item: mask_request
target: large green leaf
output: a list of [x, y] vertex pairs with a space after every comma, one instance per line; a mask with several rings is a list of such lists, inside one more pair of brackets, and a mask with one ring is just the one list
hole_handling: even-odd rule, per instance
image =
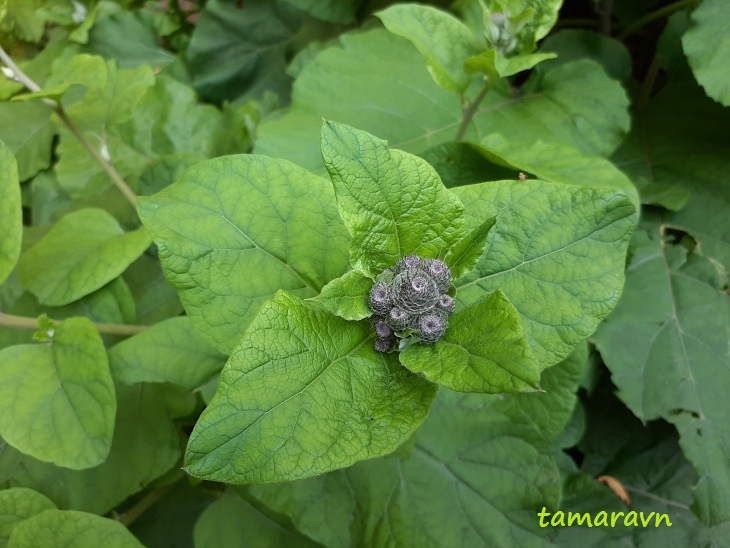
[[388, 149], [388, 143], [369, 134], [341, 124], [326, 122], [322, 129], [322, 156], [334, 185], [339, 213], [353, 238], [350, 247], [350, 261], [354, 268], [371, 277], [394, 265], [402, 256], [416, 254], [423, 257], [436, 257], [446, 252], [464, 236], [463, 206], [456, 197], [443, 186], [435, 170], [422, 159], [400, 151]]
[[307, 13], [313, 17], [326, 21], [343, 24], [354, 23], [357, 10], [359, 6], [359, 0], [283, 0], [288, 3]]
[[192, 413], [196, 398], [185, 391], [164, 385], [137, 384], [133, 386], [118, 385], [116, 390], [117, 406], [114, 435], [109, 456], [103, 464], [86, 470], [70, 470], [39, 461], [11, 449], [0, 450], [0, 478], [6, 472], [10, 485], [32, 488], [48, 496], [59, 508], [82, 510], [99, 514], [105, 514], [167, 472], [179, 461], [181, 454], [180, 435], [172, 419]]
[[75, 511], [47, 510], [20, 523], [14, 530], [9, 541], [9, 548], [22, 548], [30, 546], [42, 546], [52, 548], [60, 548], [66, 546], [73, 546], [77, 548], [95, 548], [101, 546], [112, 548], [144, 548], [123, 524], [118, 521], [87, 513]]
[[730, 157], [727, 153], [730, 137], [724, 129], [730, 122], [730, 110], [710, 100], [695, 83], [670, 85], [656, 96], [645, 109], [638, 112], [635, 127], [629, 138], [612, 159], [638, 185], [643, 202], [658, 203], [649, 197], [670, 193], [684, 192], [684, 201], [673, 199], [672, 203], [658, 202], [680, 211], [665, 214], [666, 225], [688, 231], [699, 242], [701, 254], [719, 261], [730, 270], [730, 197], [727, 187], [727, 175], [730, 171]]
[[290, 6], [281, 2], [262, 0], [247, 1], [245, 6], [223, 0], [209, 0], [202, 11], [200, 20], [196, 25], [187, 51], [187, 55], [194, 86], [206, 99], [217, 101], [255, 98], [259, 99], [267, 88], [286, 96], [290, 80], [286, 73], [286, 46], [300, 26], [301, 14]]
[[537, 388], [539, 369], [531, 358], [528, 344], [521, 329], [519, 315], [501, 291], [498, 290], [462, 309], [450, 319], [446, 334], [434, 345], [413, 344], [400, 353], [400, 361], [411, 371], [424, 374], [428, 379], [453, 390], [464, 392], [495, 393], [529, 391]]
[[253, 545], [274, 547], [283, 546], [294, 548], [312, 548], [317, 545], [305, 537], [293, 531], [287, 530], [257, 510], [250, 504], [236, 495], [233, 491], [227, 491], [222, 497], [208, 507], [202, 514], [195, 525], [194, 536], [196, 548], [215, 548]]
[[243, 155], [214, 159], [187, 170], [176, 183], [156, 195], [138, 200], [138, 213], [155, 238], [166, 275], [176, 289], [194, 325], [209, 341], [226, 354], [230, 353], [261, 304], [272, 297], [281, 288], [303, 297], [315, 296], [327, 282], [345, 272], [347, 268], [347, 233], [338, 216], [331, 184], [289, 163], [259, 156]]
[[528, 180], [487, 183], [452, 189], [465, 205], [468, 226], [476, 227], [487, 218], [499, 214], [496, 224], [489, 234], [486, 253], [473, 271], [455, 282], [458, 302], [467, 305], [479, 299], [485, 291], [501, 289], [520, 314], [522, 326], [539, 367], [544, 368], [561, 360], [581, 341], [591, 334], [618, 301], [624, 281], [623, 269], [627, 243], [635, 222], [635, 209], [626, 195], [600, 190]]
[[477, 53], [486, 46], [484, 42], [477, 39], [466, 25], [449, 13], [430, 6], [411, 4], [398, 4], [376, 14], [388, 30], [394, 34], [405, 37], [419, 50], [424, 57], [429, 71], [437, 83], [446, 90], [458, 93], [463, 93], [473, 80], [464, 70], [464, 64], [467, 58]]
[[696, 511], [706, 523], [715, 524], [730, 519], [730, 430], [725, 396], [730, 388], [730, 359], [727, 346], [727, 336], [730, 331], [730, 300], [723, 288], [726, 282], [724, 271], [711, 261], [697, 253], [688, 253], [684, 247], [665, 240], [668, 228], [663, 219], [646, 222], [646, 227], [637, 231], [631, 261], [628, 266], [625, 293], [617, 308], [595, 336], [596, 343], [612, 373], [621, 397], [643, 421], [661, 417], [675, 424], [680, 434], [680, 445], [701, 476], [694, 494]]
[[0, 491], [0, 547], [4, 548], [7, 544], [8, 540], [13, 529], [21, 522], [46, 510], [54, 509], [55, 505], [45, 496], [33, 490], [24, 488], [13, 488]]
[[[381, 29], [341, 37], [341, 47], [331, 47], [324, 50], [304, 68], [295, 83], [291, 106], [285, 114], [272, 116], [260, 124], [255, 152], [285, 158], [313, 171], [322, 171], [318, 134], [322, 117], [353, 125], [388, 140], [391, 146], [415, 153], [455, 138], [463, 115], [459, 97], [440, 88], [432, 79], [419, 52], [406, 40]], [[466, 137], [468, 141], [477, 142], [489, 133], [500, 133], [523, 145], [539, 139], [569, 144], [586, 154], [609, 155], [619, 144], [629, 125], [626, 94], [618, 83], [608, 78], [600, 66], [591, 61], [583, 60], [552, 68], [532, 77], [518, 94], [499, 85], [487, 94], [477, 111]]]
[[496, 217], [490, 217], [469, 232], [448, 251], [444, 258], [444, 260], [451, 270], [453, 279], [457, 279], [474, 269], [486, 250], [487, 239], [490, 231], [496, 222]]
[[409, 443], [391, 457], [360, 463], [348, 469], [303, 481], [248, 487], [251, 493], [270, 508], [289, 517], [298, 529], [325, 546], [544, 546], [549, 531], [539, 528], [536, 515], [542, 505], [557, 505], [560, 497], [560, 480], [549, 449], [568, 421], [576, 401], [575, 393], [586, 359], [584, 347], [563, 363], [545, 372], [542, 385], [545, 392], [491, 396], [473, 394], [464, 396], [442, 389], [426, 421]]
[[38, 297], [40, 303], [55, 306], [65, 305], [93, 292], [120, 275], [151, 243], [151, 238], [144, 228], [125, 233], [114, 218], [104, 210], [88, 208], [71, 213], [63, 218], [34, 246], [22, 255], [18, 265], [18, 274], [22, 283]]
[[191, 390], [197, 388], [206, 382], [223, 367], [225, 359], [222, 354], [208, 347], [206, 341], [194, 328], [188, 317], [177, 317], [168, 319], [154, 325], [145, 331], [118, 344], [109, 351], [110, 368], [115, 379], [129, 384], [141, 382], [168, 382], [182, 386]]
[[691, 18], [691, 26], [682, 39], [682, 45], [697, 80], [707, 93], [711, 97], [725, 106], [730, 106], [730, 75], [727, 69], [727, 60], [730, 55], [730, 38], [727, 33], [726, 23], [730, 18], [730, 4], [723, 0], [704, 0], [693, 12]]
[[0, 351], [0, 435], [14, 447], [41, 460], [76, 469], [88, 468], [103, 463], [109, 453], [113, 435], [116, 400], [105, 349], [97, 330], [89, 320], [80, 317], [66, 320], [57, 328], [50, 343], [12, 346]]
[[4, 143], [0, 140], [0, 197], [0, 232], [2, 236], [0, 240], [0, 285], [4, 282], [14, 268], [20, 254], [22, 237], [22, 209], [20, 188], [19, 184], [17, 164], [12, 153]]
[[498, 157], [503, 161], [535, 176], [540, 179], [552, 182], [607, 189], [622, 192], [631, 198], [637, 210], [640, 204], [637, 190], [629, 178], [607, 159], [595, 156], [589, 157], [582, 154], [576, 149], [570, 146], [554, 142], [537, 141], [521, 145], [498, 134], [491, 134], [480, 141], [481, 148]]
[[378, 353], [373, 346], [374, 334], [367, 323], [348, 322], [327, 312], [318, 305], [301, 300], [281, 291], [274, 299], [263, 306], [223, 370], [216, 396], [201, 416], [191, 436], [185, 456], [186, 470], [196, 477], [232, 483], [267, 483], [309, 477], [391, 452], [406, 440], [425, 418], [436, 390], [436, 386], [400, 367], [394, 355]]

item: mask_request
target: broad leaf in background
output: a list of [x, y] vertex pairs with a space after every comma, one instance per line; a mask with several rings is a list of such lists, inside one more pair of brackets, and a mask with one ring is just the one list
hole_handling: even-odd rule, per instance
[[346, 320], [357, 321], [371, 316], [372, 312], [369, 308], [368, 301], [370, 291], [373, 285], [372, 279], [356, 271], [351, 271], [332, 281], [322, 288], [321, 293], [314, 299], [328, 311]]
[[480, 148], [474, 144], [452, 141], [439, 144], [419, 153], [438, 173], [444, 185], [448, 188], [496, 180], [517, 179], [518, 173], [516, 169], [495, 163], [495, 158], [488, 159]]
[[12, 531], [17, 524], [35, 515], [47, 510], [56, 508], [52, 501], [43, 495], [30, 489], [22, 488], [13, 488], [0, 491], [0, 546], [5, 547]]
[[307, 13], [315, 18], [345, 25], [355, 22], [357, 10], [360, 4], [360, 0], [283, 0], [286, 2]]
[[[630, 533], [636, 546], [669, 546], [673, 548], [683, 548], [687, 546], [707, 546], [720, 548], [724, 543], [708, 542], [710, 535], [717, 532], [705, 528], [690, 509], [692, 488], [698, 477], [677, 444], [677, 434], [673, 427], [661, 421], [643, 425], [613, 394], [615, 388], [609, 383], [604, 383], [587, 400], [587, 423], [585, 433], [578, 448], [585, 455], [579, 471], [569, 458], [564, 469], [565, 487], [560, 509], [566, 512], [588, 512], [595, 517], [598, 511], [623, 512], [615, 527], [560, 527], [557, 546], [604, 546]], [[624, 504], [614, 492], [593, 478], [606, 474], [619, 481], [631, 498], [631, 506]], [[639, 514], [637, 522], [641, 523], [641, 511], [648, 520], [648, 527], [625, 526], [625, 521], [631, 522], [631, 511]], [[660, 514], [667, 514], [672, 529], [667, 529], [666, 521], [656, 528], [656, 520]]]
[[4, 143], [0, 140], [0, 194], [1, 198], [0, 203], [0, 241], [0, 285], [6, 280], [15, 266], [20, 254], [22, 237], [22, 207], [17, 165], [12, 153]]
[[697, 80], [711, 98], [726, 106], [730, 106], [730, 76], [727, 61], [730, 56], [730, 37], [727, 32], [727, 23], [730, 18], [730, 3], [724, 0], [704, 0], [693, 12], [691, 18], [691, 26], [682, 39], [682, 45]]
[[579, 59], [591, 59], [601, 64], [610, 77], [623, 82], [627, 82], [631, 76], [632, 66], [632, 60], [629, 51], [620, 41], [595, 32], [569, 29], [552, 34], [541, 43], [541, 51], [553, 52], [557, 54], [557, 59], [551, 61], [538, 66], [537, 70], [541, 71], [553, 66], [570, 62]]
[[286, 529], [259, 511], [229, 489], [221, 497], [204, 511], [195, 525], [194, 536], [196, 548], [218, 548], [223, 547], [246, 546], [253, 542], [259, 546], [284, 546], [288, 548], [313, 548], [318, 545], [296, 531]]
[[66, 215], [34, 246], [22, 255], [18, 265], [18, 274], [23, 285], [36, 295], [40, 303], [55, 306], [65, 305], [93, 292], [120, 275], [153, 242], [144, 227], [132, 232], [124, 232], [115, 219], [104, 210], [88, 208]]
[[349, 546], [360, 543], [370, 546], [453, 546], [455, 538], [463, 546], [543, 546], [548, 531], [539, 527], [535, 515], [543, 505], [557, 505], [560, 498], [560, 477], [551, 456], [551, 446], [568, 421], [576, 401], [575, 393], [585, 365], [586, 355], [584, 346], [564, 362], [543, 374], [542, 393], [490, 396], [457, 394], [442, 388], [426, 422], [413, 438], [391, 457], [360, 463], [348, 469], [303, 481], [249, 487], [249, 492], [268, 507], [289, 517], [299, 530], [327, 547]]
[[[702, 255], [722, 263], [726, 271], [730, 271], [730, 195], [727, 182], [730, 171], [730, 157], [727, 153], [730, 137], [725, 129], [730, 123], [730, 110], [710, 100], [695, 83], [670, 85], [651, 100], [647, 107], [639, 112], [635, 128], [625, 143], [613, 157], [613, 161], [636, 182], [643, 200], [680, 210], [665, 215], [664, 222], [669, 226], [689, 232], [697, 240]], [[647, 195], [653, 198], [660, 196], [660, 200], [647, 200]], [[671, 198], [670, 202], [665, 201], [668, 191]]]
[[[433, 81], [418, 50], [406, 40], [381, 29], [361, 33], [341, 35], [341, 47], [326, 48], [303, 69], [294, 86], [292, 104], [286, 113], [273, 115], [263, 121], [259, 128], [255, 152], [288, 159], [312, 171], [322, 172], [318, 135], [322, 117], [353, 125], [387, 140], [391, 147], [415, 153], [455, 138], [463, 115], [460, 96], [445, 91]], [[561, 65], [534, 77], [515, 95], [498, 85], [488, 93], [477, 111], [466, 137], [467, 141], [477, 142], [490, 133], [501, 133], [522, 146], [540, 139], [568, 144], [588, 155], [608, 155], [619, 145], [629, 127], [628, 100], [619, 83], [608, 78], [598, 64], [587, 59]]]
[[51, 119], [51, 109], [38, 100], [21, 103], [0, 102], [0, 140], [4, 141], [15, 156], [18, 163], [18, 175], [21, 182], [30, 178], [40, 171], [46, 169], [51, 166], [52, 143], [55, 133], [55, 129]]
[[245, 328], [260, 306], [282, 288], [304, 298], [316, 295], [327, 282], [347, 271], [349, 237], [338, 216], [331, 184], [290, 163], [258, 156], [242, 155], [222, 158], [202, 163], [186, 171], [176, 183], [156, 195], [138, 200], [138, 209], [140, 216], [155, 238], [166, 275], [176, 289], [195, 327], [217, 348], [227, 354], [234, 348]]
[[622, 192], [630, 197], [637, 211], [640, 205], [638, 192], [632, 181], [609, 161], [604, 158], [594, 156], [590, 157], [582, 154], [576, 149], [568, 145], [540, 140], [527, 144], [521, 144], [508, 140], [500, 134], [492, 134], [481, 140], [480, 147], [504, 162], [546, 181], [589, 187], [593, 187]]
[[465, 235], [462, 203], [443, 186], [435, 170], [421, 158], [396, 150], [389, 150], [387, 142], [367, 133], [345, 125], [327, 122], [322, 126], [322, 157], [334, 185], [339, 213], [352, 237], [350, 248], [350, 262], [355, 269], [373, 278], [385, 269], [393, 266], [400, 258], [410, 254], [434, 258], [444, 254]]
[[581, 341], [590, 335], [618, 301], [624, 281], [624, 260], [628, 239], [636, 221], [635, 209], [626, 195], [600, 190], [528, 180], [487, 183], [452, 189], [465, 205], [467, 225], [475, 228], [487, 218], [499, 214], [496, 224], [489, 234], [486, 253], [473, 271], [455, 282], [458, 302], [463, 306], [475, 302], [487, 291], [501, 289], [520, 314], [523, 328], [536, 361], [542, 369], [560, 361]]
[[116, 380], [129, 384], [144, 382], [177, 384], [191, 390], [198, 388], [220, 371], [226, 359], [221, 353], [210, 348], [205, 340], [194, 328], [189, 318], [186, 316], [167, 319], [154, 325], [145, 331], [114, 346], [109, 352], [109, 361], [112, 374]]
[[496, 393], [529, 391], [537, 389], [540, 368], [531, 359], [529, 347], [521, 328], [519, 314], [501, 291], [497, 290], [457, 312], [450, 320], [446, 334], [434, 345], [412, 344], [400, 353], [399, 358], [402, 364], [415, 373], [422, 373], [428, 379], [452, 390], [463, 392]]
[[118, 521], [87, 513], [75, 511], [47, 510], [18, 524], [11, 535], [9, 542], [9, 548], [21, 548], [27, 546], [75, 546], [82, 548], [97, 546], [102, 546], [110, 548], [144, 548], [123, 524]]
[[694, 492], [695, 510], [706, 523], [713, 525], [730, 519], [730, 455], [727, 448], [730, 444], [730, 419], [726, 402], [730, 384], [730, 360], [727, 349], [727, 336], [730, 331], [730, 299], [723, 290], [727, 280], [721, 267], [696, 252], [689, 251], [679, 243], [668, 242], [666, 221], [654, 218], [646, 221], [634, 238], [631, 261], [628, 266], [626, 287], [620, 304], [594, 337], [622, 398], [638, 417], [645, 421], [660, 417], [675, 424], [679, 432], [682, 449], [698, 471], [700, 479]]
[[192, 36], [187, 55], [194, 86], [204, 98], [213, 101], [259, 99], [266, 90], [275, 91], [283, 101], [288, 95], [290, 80], [286, 73], [286, 46], [301, 25], [301, 14], [290, 5], [281, 1], [261, 0], [249, 0], [244, 5], [222, 0], [211, 0], [206, 3]]
[[54, 331], [51, 342], [12, 346], [0, 351], [0, 435], [10, 444], [20, 450], [41, 460], [74, 469], [88, 468], [104, 462], [108, 456], [112, 440], [116, 402], [113, 384], [104, 347], [96, 328], [88, 319], [79, 317], [66, 320]]
[[376, 14], [391, 33], [408, 39], [423, 54], [428, 69], [437, 84], [449, 91], [462, 94], [473, 80], [464, 70], [464, 64], [467, 59], [486, 47], [483, 40], [478, 40], [467, 26], [451, 14], [433, 7], [414, 4], [398, 4]]
[[302, 301], [282, 291], [262, 307], [223, 370], [216, 396], [200, 417], [192, 434], [185, 455], [186, 472], [200, 478], [231, 483], [269, 483], [304, 478], [351, 465], [357, 461], [390, 453], [405, 441], [425, 419], [436, 391], [436, 386], [402, 368], [393, 354], [378, 353], [373, 346], [374, 334], [367, 323], [349, 322], [333, 315], [314, 303]]
[[195, 397], [184, 390], [166, 385], [137, 384], [133, 386], [116, 385], [117, 411], [113, 440], [109, 455], [103, 464], [86, 470], [71, 470], [38, 461], [9, 448], [0, 446], [0, 478], [10, 477], [9, 486], [33, 488], [49, 497], [59, 508], [82, 510], [104, 515], [174, 467], [181, 457], [180, 434], [172, 419], [189, 415], [195, 407]]

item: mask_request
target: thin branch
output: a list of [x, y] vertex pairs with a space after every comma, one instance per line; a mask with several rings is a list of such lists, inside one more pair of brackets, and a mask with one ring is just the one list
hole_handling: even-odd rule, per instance
[[646, 26], [660, 19], [667, 17], [675, 12], [694, 5], [697, 3], [697, 0], [680, 0], [674, 3], [656, 10], [637, 20], [624, 29], [619, 36], [618, 39], [622, 41], [629, 36], [634, 34]]
[[[59, 102], [48, 98], [42, 100], [52, 108], [68, 128], [87, 150], [94, 159], [108, 175], [114, 184], [131, 204], [134, 208], [136, 204], [136, 195], [126, 182], [117, 171], [111, 162], [105, 158], [84, 136], [75, 124], [68, 116], [63, 107]], [[14, 62], [4, 49], [0, 45], [0, 60], [13, 72], [12, 79], [22, 84], [32, 92], [40, 92], [42, 88], [22, 71]]]
[[484, 85], [477, 96], [470, 104], [464, 112], [462, 121], [455, 137], [455, 141], [462, 141], [473, 118], [480, 104], [491, 87], [491, 83], [489, 79], [485, 77]]
[[655, 54], [651, 62], [641, 88], [636, 104], [637, 108], [644, 108], [650, 99], [653, 88], [661, 68], [661, 63], [657, 54]]
[[172, 488], [172, 485], [164, 485], [153, 490], [140, 500], [127, 511], [114, 517], [124, 525], [128, 527], [157, 502]]
[[[140, 333], [148, 328], [148, 326], [138, 325], [93, 323], [97, 330], [102, 334], [130, 336]], [[36, 318], [17, 316], [5, 314], [0, 311], [0, 328], [24, 329], [29, 330], [38, 330], [39, 326]], [[63, 320], [53, 320], [61, 324]]]
[[612, 14], [613, 10], [614, 0], [603, 0], [601, 10], [601, 31], [603, 35], [610, 37], [611, 33], [611, 22]]

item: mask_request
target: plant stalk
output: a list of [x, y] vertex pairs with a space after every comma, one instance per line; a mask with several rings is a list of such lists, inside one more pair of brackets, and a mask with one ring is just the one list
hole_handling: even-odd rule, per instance
[[698, 0], [680, 0], [667, 6], [665, 6], [637, 20], [625, 28], [620, 34], [618, 39], [622, 41], [629, 36], [634, 34], [641, 29], [657, 20], [667, 17], [677, 11], [696, 4]]
[[[69, 118], [62, 105], [57, 101], [47, 98], [42, 101], [50, 106], [67, 127], [82, 144], [93, 158], [102, 168], [107, 174], [114, 184], [131, 204], [133, 207], [136, 206], [136, 195], [109, 160], [105, 159], [102, 155], [86, 138], [81, 132], [73, 121]], [[14, 62], [4, 49], [0, 45], [0, 59], [13, 73], [14, 79], [23, 85], [32, 92], [40, 92], [42, 88], [22, 71]]]
[[464, 112], [462, 121], [455, 137], [455, 141], [462, 141], [474, 116], [480, 104], [491, 87], [491, 83], [489, 79], [485, 78], [484, 84], [476, 98], [472, 101]]
[[140, 500], [126, 512], [119, 514], [116, 518], [119, 522], [128, 527], [157, 502], [172, 488], [172, 485], [164, 485], [153, 490]]
[[[138, 325], [94, 323], [94, 325], [100, 334], [131, 336], [142, 332], [148, 328], [148, 326]], [[16, 329], [36, 330], [39, 329], [37, 319], [35, 318], [10, 315], [0, 312], [0, 327]], [[53, 320], [61, 324], [63, 320]]]

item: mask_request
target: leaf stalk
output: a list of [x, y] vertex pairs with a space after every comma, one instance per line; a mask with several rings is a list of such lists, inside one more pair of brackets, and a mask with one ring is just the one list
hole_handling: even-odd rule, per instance
[[[117, 335], [130, 336], [140, 333], [148, 328], [148, 326], [138, 325], [98, 323], [93, 323], [100, 334]], [[0, 312], [0, 327], [16, 329], [37, 330], [39, 329], [37, 318], [17, 316], [6, 314]], [[61, 324], [63, 320], [53, 320]]]
[[655, 21], [671, 15], [676, 12], [688, 7], [694, 6], [697, 2], [697, 0], [680, 0], [656, 10], [637, 20], [624, 29], [617, 38], [622, 41], [648, 25]]
[[[42, 101], [51, 107], [66, 126], [107, 174], [113, 183], [130, 203], [133, 207], [136, 206], [136, 195], [132, 189], [118, 172], [110, 161], [104, 158], [100, 152], [89, 142], [76, 125], [69, 117], [59, 102], [55, 100], [46, 98]], [[13, 73], [13, 78], [32, 92], [40, 92], [42, 88], [20, 69], [4, 49], [0, 45], [0, 59]]]
[[484, 83], [479, 93], [464, 112], [462, 120], [454, 141], [462, 141], [471, 122], [477, 111], [480, 104], [491, 87], [491, 82], [489, 78], [485, 78]]

